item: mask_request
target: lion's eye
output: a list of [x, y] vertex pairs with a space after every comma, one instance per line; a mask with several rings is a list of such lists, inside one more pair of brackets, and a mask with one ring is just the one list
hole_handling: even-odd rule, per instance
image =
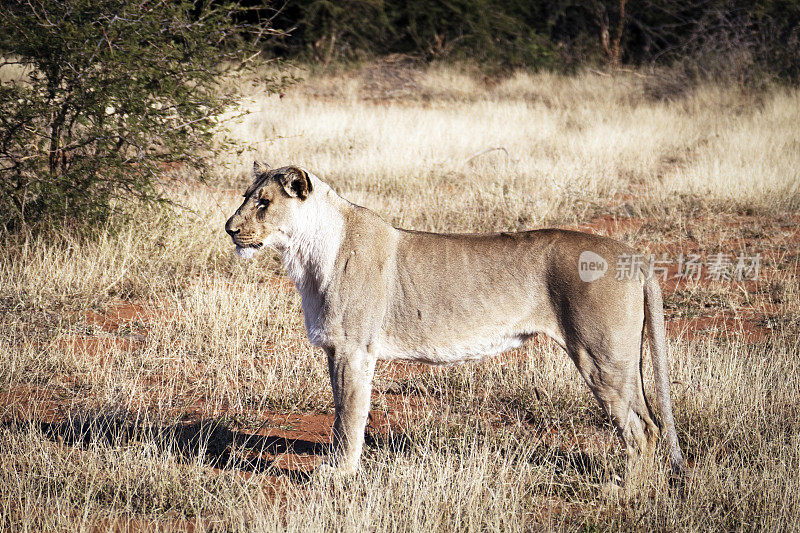
[[257, 205], [259, 209], [265, 209], [267, 208], [269, 204], [269, 200], [268, 200], [263, 199], [259, 200]]

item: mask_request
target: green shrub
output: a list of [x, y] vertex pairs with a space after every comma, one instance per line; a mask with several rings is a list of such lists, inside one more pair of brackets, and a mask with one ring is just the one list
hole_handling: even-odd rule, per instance
[[[130, 198], [151, 202], [164, 202], [161, 180], [165, 170], [183, 165], [205, 171], [207, 156], [215, 151], [212, 142], [218, 115], [234, 103], [236, 94], [217, 83], [221, 76], [252, 54], [258, 40], [247, 32], [265, 34], [264, 24], [245, 25], [238, 6], [224, 2], [92, 0], [9, 0], [0, 11], [0, 177], [0, 224], [10, 229], [50, 221], [86, 222], [106, 219], [115, 205], [124, 205]], [[18, 76], [3, 75], [13, 70]]]

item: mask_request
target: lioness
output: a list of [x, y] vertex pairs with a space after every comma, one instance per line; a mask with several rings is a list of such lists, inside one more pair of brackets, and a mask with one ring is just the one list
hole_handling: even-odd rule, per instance
[[255, 180], [244, 194], [245, 200], [225, 226], [241, 256], [248, 257], [263, 245], [279, 250], [286, 268], [300, 293], [307, 332], [311, 342], [326, 352], [335, 408], [331, 466], [346, 474], [358, 469], [369, 408], [376, 359], [446, 364], [478, 360], [519, 346], [536, 333], [545, 333], [566, 350], [603, 409], [608, 413], [627, 450], [629, 469], [633, 459], [650, 454], [659, 431], [645, 397], [642, 379], [642, 351], [645, 325], [650, 339], [658, 401], [673, 468], [678, 475], [684, 469], [671, 407], [661, 291], [655, 277], [642, 275], [621, 277], [602, 272], [603, 263], [616, 264], [619, 257], [634, 257], [635, 251], [622, 243], [596, 235], [555, 229], [477, 235], [428, 233], [394, 228], [368, 209], [349, 203], [313, 174], [294, 165], [273, 170], [257, 162], [253, 166]]

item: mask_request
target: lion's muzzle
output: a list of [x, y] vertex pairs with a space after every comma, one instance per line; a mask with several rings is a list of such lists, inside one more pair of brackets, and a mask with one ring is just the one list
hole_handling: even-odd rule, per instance
[[237, 226], [235, 219], [236, 214], [228, 219], [225, 225], [225, 231], [233, 238], [241, 231]]

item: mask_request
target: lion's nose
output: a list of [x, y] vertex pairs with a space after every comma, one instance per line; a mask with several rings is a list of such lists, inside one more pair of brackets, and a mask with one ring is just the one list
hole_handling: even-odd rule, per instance
[[232, 237], [239, 233], [240, 229], [233, 226], [232, 221], [234, 219], [230, 218], [226, 223], [225, 227], [225, 231]]

